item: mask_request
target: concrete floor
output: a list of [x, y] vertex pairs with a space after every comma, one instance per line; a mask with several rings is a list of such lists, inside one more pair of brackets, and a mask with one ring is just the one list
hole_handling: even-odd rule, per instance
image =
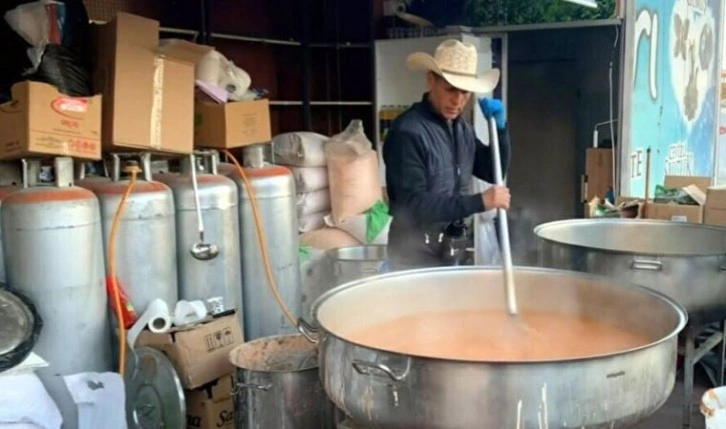
[[[647, 420], [635, 426], [633, 429], [682, 429], [682, 416], [683, 388], [682, 379], [678, 378], [672, 394], [666, 404]], [[690, 429], [705, 429], [705, 421], [699, 410], [700, 399], [704, 392], [710, 388], [709, 382], [700, 366], [696, 365], [695, 375], [696, 381], [694, 389], [692, 416]]]

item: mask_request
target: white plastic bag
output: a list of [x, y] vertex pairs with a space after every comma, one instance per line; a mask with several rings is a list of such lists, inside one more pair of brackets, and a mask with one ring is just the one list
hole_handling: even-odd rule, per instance
[[330, 186], [332, 214], [335, 225], [340, 224], [347, 219], [363, 213], [369, 209], [378, 201], [382, 199], [382, 189], [379, 178], [378, 169], [378, 158], [363, 130], [362, 121], [354, 119], [343, 132], [332, 137], [325, 145], [325, 153], [328, 164], [328, 174]]
[[328, 172], [326, 167], [291, 167], [295, 181], [297, 193], [304, 193], [329, 188]]
[[331, 204], [330, 194], [328, 189], [323, 189], [321, 190], [305, 193], [297, 193], [297, 212], [299, 218], [312, 214], [326, 211], [330, 212]]
[[272, 145], [275, 157], [275, 161], [277, 164], [302, 167], [323, 167], [327, 165], [324, 149], [324, 145], [328, 137], [318, 133], [301, 131], [279, 134], [272, 139]]
[[[496, 227], [496, 210], [493, 209], [482, 213], [475, 214], [473, 218], [475, 240], [474, 244], [475, 248], [475, 265], [496, 266], [501, 265], [501, 256]], [[477, 193], [481, 193], [493, 186], [486, 182], [477, 179], [473, 179], [472, 184], [472, 190]]]
[[16, 374], [0, 376], [0, 427], [5, 424], [24, 423], [31, 424], [38, 429], [60, 429], [62, 422], [62, 416], [56, 404], [34, 371]]

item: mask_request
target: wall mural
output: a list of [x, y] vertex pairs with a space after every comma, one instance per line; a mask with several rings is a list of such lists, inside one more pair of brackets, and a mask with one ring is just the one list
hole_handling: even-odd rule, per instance
[[633, 83], [631, 97], [629, 134], [630, 150], [626, 181], [630, 185], [620, 192], [624, 195], [643, 197], [645, 192], [646, 150], [651, 147], [651, 196], [656, 185], [662, 183], [666, 175], [714, 176], [714, 148], [717, 138], [720, 68], [717, 52], [722, 0], [635, 0], [634, 44]]

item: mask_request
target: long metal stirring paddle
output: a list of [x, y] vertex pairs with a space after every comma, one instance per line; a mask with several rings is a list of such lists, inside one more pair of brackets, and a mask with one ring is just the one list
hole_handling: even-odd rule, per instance
[[[505, 288], [507, 305], [510, 315], [515, 315], [518, 313], [516, 297], [509, 234], [507, 211], [501, 208], [497, 209], [498, 219], [498, 230], [501, 242], [501, 249], [503, 264], [504, 284]], [[495, 184], [499, 186], [504, 186], [501, 164], [501, 159], [496, 122], [494, 118], [490, 118], [489, 122], [491, 139], [490, 137], [490, 143], [493, 156], [493, 161]]]

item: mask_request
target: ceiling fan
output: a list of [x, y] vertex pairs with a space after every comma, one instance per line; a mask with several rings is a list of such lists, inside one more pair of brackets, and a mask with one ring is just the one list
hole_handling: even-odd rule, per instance
[[579, 5], [596, 9], [598, 6], [596, 0], [562, 0], [570, 3]]

